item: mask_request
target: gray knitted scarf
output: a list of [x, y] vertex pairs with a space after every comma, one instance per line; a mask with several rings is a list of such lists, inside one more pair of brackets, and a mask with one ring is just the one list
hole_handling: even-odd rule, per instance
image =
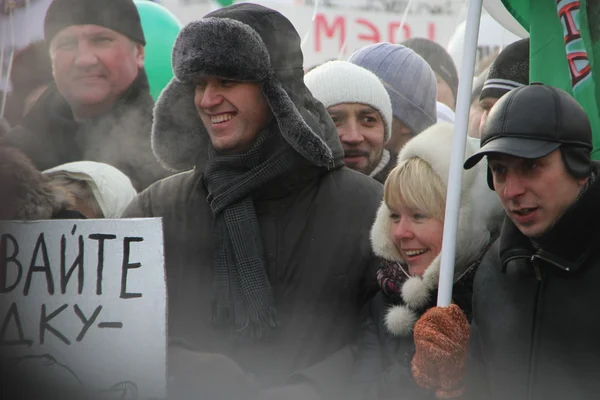
[[210, 145], [209, 156], [204, 175], [204, 181], [209, 193], [208, 199], [214, 218], [214, 259], [215, 271], [213, 285], [215, 300], [213, 306], [213, 322], [216, 326], [229, 328], [231, 333], [236, 337], [259, 339], [269, 335], [278, 325], [278, 319], [271, 287], [265, 269], [260, 231], [252, 197], [254, 191], [269, 184], [273, 179], [284, 176], [298, 168], [300, 157], [282, 138], [277, 129], [277, 124], [271, 124], [269, 128], [258, 135], [257, 140], [249, 151], [243, 154], [219, 155]]

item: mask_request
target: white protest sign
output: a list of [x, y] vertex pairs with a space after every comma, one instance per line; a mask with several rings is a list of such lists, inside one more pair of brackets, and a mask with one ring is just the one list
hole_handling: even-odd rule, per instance
[[[457, 23], [457, 15], [408, 14], [403, 25], [402, 14], [358, 10], [343, 8], [336, 9], [321, 7], [315, 7], [307, 5], [285, 3], [270, 1], [260, 1], [260, 4], [279, 11], [290, 20], [303, 40], [304, 67], [310, 67], [324, 62], [330, 59], [347, 59], [355, 50], [373, 43], [384, 42], [398, 43], [412, 37], [424, 37], [436, 41], [445, 46], [455, 30]], [[177, 16], [183, 24], [199, 19], [214, 9], [205, 3], [195, 3], [188, 0], [160, 0], [162, 4]]]
[[62, 377], [66, 385], [77, 384], [83, 389], [101, 392], [104, 397], [126, 399], [166, 398], [166, 287], [164, 265], [162, 223], [160, 219], [132, 219], [128, 220], [64, 220], [24, 222], [9, 222], [0, 224], [0, 350], [3, 356], [10, 358], [12, 371]]

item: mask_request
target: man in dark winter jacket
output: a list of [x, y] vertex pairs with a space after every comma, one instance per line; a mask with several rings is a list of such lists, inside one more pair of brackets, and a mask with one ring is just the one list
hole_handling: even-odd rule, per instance
[[[230, 360], [231, 377], [220, 376], [225, 390], [250, 380], [249, 389], [234, 398], [252, 399], [257, 386], [263, 398], [335, 399], [350, 373], [352, 355], [349, 348], [360, 324], [359, 311], [376, 290], [375, 271], [378, 264], [369, 244], [369, 230], [382, 196], [381, 185], [369, 177], [343, 167], [343, 153], [334, 124], [323, 105], [313, 98], [303, 82], [303, 61], [299, 36], [290, 22], [278, 12], [248, 2], [217, 10], [183, 28], [174, 45], [172, 61], [175, 76], [157, 101], [153, 130], [153, 149], [162, 163], [175, 169], [194, 169], [158, 182], [136, 197], [123, 217], [163, 217], [169, 300], [169, 334], [175, 342], [193, 350], [203, 365], [208, 353], [218, 353]], [[207, 372], [197, 367], [178, 368], [179, 360], [171, 353], [171, 388], [186, 398], [200, 398], [211, 389], [194, 383]], [[183, 352], [186, 365], [193, 364], [190, 352]], [[239, 380], [241, 370], [248, 375]]]
[[140, 190], [170, 174], [158, 162], [152, 153], [150, 143], [153, 101], [150, 95], [147, 77], [143, 68], [145, 39], [137, 9], [132, 0], [89, 1], [85, 0], [54, 0], [49, 8], [44, 23], [45, 41], [49, 48], [55, 82], [45, 91], [19, 126], [15, 128], [3, 139], [3, 143], [19, 148], [31, 158], [38, 169], [44, 170], [69, 162], [84, 160], [103, 162], [115, 166], [130, 177], [136, 189]]
[[[467, 396], [473, 399], [597, 399], [600, 388], [597, 377], [600, 372], [600, 325], [596, 316], [600, 301], [598, 286], [600, 282], [600, 207], [600, 183], [598, 179], [598, 164], [591, 161], [592, 138], [589, 120], [580, 105], [564, 91], [544, 85], [532, 85], [514, 89], [499, 100], [492, 109], [482, 131], [481, 150], [465, 161], [465, 168], [471, 168], [487, 155], [490, 188], [495, 190], [507, 214], [499, 238], [486, 254], [475, 277], [470, 357], [467, 369]], [[438, 363], [447, 367], [457, 352], [446, 344], [457, 332], [450, 329], [457, 316], [437, 307], [436, 317], [416, 323], [429, 332], [430, 338], [417, 352], [438, 348], [437, 354], [445, 354]]]
[[397, 153], [386, 149], [385, 144], [390, 140], [393, 115], [391, 102], [388, 93], [379, 78], [371, 72], [361, 67], [346, 61], [330, 61], [312, 70], [304, 76], [304, 80], [306, 85], [317, 100], [321, 101], [327, 109], [335, 124], [344, 150], [344, 159], [346, 166], [370, 176], [383, 184], [391, 170], [396, 165]]

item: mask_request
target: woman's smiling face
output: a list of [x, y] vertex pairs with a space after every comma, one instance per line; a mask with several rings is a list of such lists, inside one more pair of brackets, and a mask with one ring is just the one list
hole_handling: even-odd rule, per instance
[[421, 211], [399, 203], [394, 205], [388, 205], [391, 220], [390, 235], [398, 251], [407, 264], [411, 276], [421, 276], [439, 253], [441, 252], [443, 232], [443, 221], [433, 218]]

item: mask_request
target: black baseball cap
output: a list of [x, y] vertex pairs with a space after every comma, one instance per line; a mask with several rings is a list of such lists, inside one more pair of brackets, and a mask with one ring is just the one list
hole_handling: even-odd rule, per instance
[[475, 166], [484, 156], [494, 153], [506, 154], [522, 158], [533, 159], [544, 157], [562, 146], [582, 148], [592, 151], [592, 132], [589, 120], [584, 110], [574, 98], [563, 90], [541, 84], [534, 84], [514, 89], [502, 97], [491, 110], [482, 130], [481, 141], [481, 149], [465, 161], [464, 168], [469, 169]]

